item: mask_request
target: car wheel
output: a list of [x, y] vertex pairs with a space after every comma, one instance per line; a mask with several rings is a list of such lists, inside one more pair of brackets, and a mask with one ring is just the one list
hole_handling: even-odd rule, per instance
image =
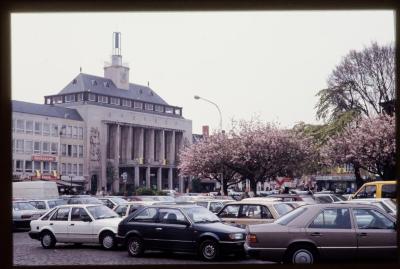
[[116, 246], [115, 235], [112, 233], [108, 232], [102, 235], [100, 240], [101, 244], [104, 249], [109, 250], [114, 249]]
[[315, 250], [310, 247], [306, 246], [297, 246], [299, 247], [295, 247], [289, 251], [287, 258], [287, 262], [289, 263], [296, 264], [312, 264], [316, 262], [317, 258], [317, 256]]
[[133, 257], [137, 257], [143, 254], [144, 250], [144, 248], [142, 240], [138, 237], [134, 236], [129, 238], [127, 244], [128, 254]]
[[202, 259], [208, 261], [215, 261], [219, 256], [219, 247], [217, 242], [213, 240], [206, 240], [201, 243], [199, 251]]
[[43, 233], [42, 234], [40, 239], [42, 247], [46, 249], [54, 248], [55, 244], [56, 244], [56, 240], [54, 236], [51, 232], [47, 232], [47, 231]]

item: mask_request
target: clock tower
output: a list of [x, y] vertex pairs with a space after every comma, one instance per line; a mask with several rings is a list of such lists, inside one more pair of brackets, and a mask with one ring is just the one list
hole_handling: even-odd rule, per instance
[[112, 40], [113, 42], [113, 53], [111, 57], [111, 64], [107, 64], [104, 68], [104, 77], [111, 79], [118, 88], [128, 90], [129, 88], [129, 67], [122, 65], [121, 44], [121, 32], [114, 32]]

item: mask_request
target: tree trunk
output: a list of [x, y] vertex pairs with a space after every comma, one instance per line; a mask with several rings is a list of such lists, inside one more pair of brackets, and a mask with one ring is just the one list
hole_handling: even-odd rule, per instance
[[253, 191], [254, 192], [254, 196], [257, 196], [257, 181], [254, 179], [250, 179], [250, 191]]
[[223, 185], [222, 186], [224, 195], [228, 195], [228, 184], [227, 180], [223, 180]]
[[395, 167], [390, 165], [388, 165], [384, 167], [382, 179], [385, 180], [394, 180], [395, 178]]
[[356, 178], [356, 182], [357, 190], [364, 184], [364, 181], [361, 176], [360, 171], [360, 167], [358, 165], [354, 164], [354, 173]]

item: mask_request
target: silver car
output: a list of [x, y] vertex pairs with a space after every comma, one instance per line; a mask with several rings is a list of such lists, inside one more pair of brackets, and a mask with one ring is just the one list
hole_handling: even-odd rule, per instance
[[16, 229], [29, 229], [31, 220], [35, 220], [39, 218], [40, 216], [46, 212], [46, 210], [40, 210], [31, 205], [28, 201], [13, 201], [12, 205], [13, 209], [13, 228]]

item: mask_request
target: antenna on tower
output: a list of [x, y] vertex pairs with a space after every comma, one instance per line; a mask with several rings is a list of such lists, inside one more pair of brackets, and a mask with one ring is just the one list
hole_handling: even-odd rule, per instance
[[147, 83], [147, 84], [149, 88], [149, 80]]
[[113, 32], [113, 55], [121, 55], [121, 33], [119, 32]]
[[80, 73], [82, 73], [82, 67], [80, 67]]

